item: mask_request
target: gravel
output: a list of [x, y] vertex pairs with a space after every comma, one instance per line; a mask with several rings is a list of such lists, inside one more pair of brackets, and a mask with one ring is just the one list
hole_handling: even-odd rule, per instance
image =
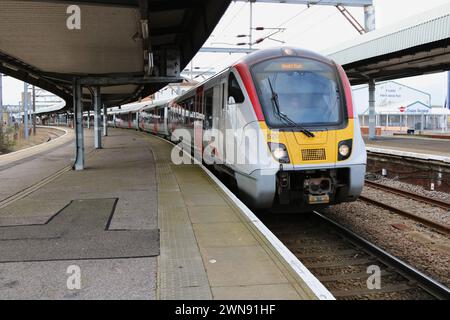
[[449, 237], [439, 233], [414, 221], [370, 204], [367, 204], [361, 201], [347, 203], [337, 205], [321, 211], [329, 217], [346, 226], [353, 231], [428, 275], [450, 287], [450, 241]]
[[419, 194], [420, 195], [426, 196], [430, 198], [439, 200], [444, 201], [450, 203], [450, 194], [445, 192], [433, 191], [428, 190], [421, 186], [411, 184], [392, 179], [387, 178], [377, 175], [376, 176], [376, 182], [385, 185], [403, 190]]
[[373, 188], [365, 186], [362, 195], [379, 202], [386, 203], [397, 208], [398, 208], [439, 223], [450, 226], [450, 211], [431, 205], [399, 195], [393, 194], [386, 191]]

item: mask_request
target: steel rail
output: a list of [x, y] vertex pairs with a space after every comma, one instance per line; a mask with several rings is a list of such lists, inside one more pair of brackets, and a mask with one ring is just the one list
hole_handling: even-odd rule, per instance
[[365, 185], [374, 188], [387, 191], [406, 197], [422, 202], [428, 204], [439, 207], [446, 210], [450, 210], [450, 203], [436, 199], [428, 198], [425, 196], [419, 194], [404, 190], [392, 187], [371, 181], [366, 179], [365, 181]]
[[421, 223], [438, 231], [448, 235], [450, 234], [450, 226], [440, 223], [418, 215], [390, 205], [368, 197], [362, 195], [357, 199], [371, 204], [387, 210], [393, 212]]
[[337, 222], [316, 211], [313, 213], [331, 225], [341, 233], [354, 242], [377, 257], [382, 262], [394, 268], [401, 274], [412, 281], [416, 282], [419, 287], [435, 297], [442, 300], [450, 300], [450, 289], [444, 285], [428, 276], [396, 257], [372, 243], [358, 235], [349, 229], [343, 226]]

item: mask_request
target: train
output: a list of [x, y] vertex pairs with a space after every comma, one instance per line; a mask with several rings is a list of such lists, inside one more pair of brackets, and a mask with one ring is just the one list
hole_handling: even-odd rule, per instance
[[140, 130], [161, 136], [178, 144], [193, 155], [201, 155], [201, 160], [232, 182], [242, 200], [251, 207], [261, 209], [284, 206], [307, 210], [357, 200], [363, 188], [367, 157], [358, 119], [353, 108], [351, 86], [343, 68], [335, 62], [315, 52], [293, 47], [278, 47], [258, 50], [247, 55], [217, 74], [177, 97], [167, 101], [141, 102], [116, 111], [108, 121], [109, 125]]

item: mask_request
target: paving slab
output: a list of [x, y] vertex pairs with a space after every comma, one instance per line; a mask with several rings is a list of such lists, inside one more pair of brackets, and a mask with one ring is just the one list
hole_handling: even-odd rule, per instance
[[74, 200], [44, 225], [0, 227], [0, 262], [48, 261], [58, 260], [100, 259], [111, 258], [140, 257], [155, 256], [159, 254], [159, 230], [118, 230], [114, 231], [108, 230], [110, 220], [114, 213], [117, 199], [92, 199], [88, 200]]
[[275, 248], [262, 236], [234, 203], [198, 165], [173, 165], [170, 159], [171, 150], [174, 146], [158, 138], [147, 137], [154, 152], [158, 185], [158, 223], [161, 230], [161, 252], [158, 269], [158, 295], [160, 299], [318, 299], [311, 290], [276, 252]]
[[[11, 263], [0, 263], [0, 299], [4, 300], [9, 299], [57, 300], [110, 299], [140, 299], [151, 300], [156, 299], [156, 287], [157, 257], [151, 258], [121, 259], [87, 260], [77, 260]], [[69, 289], [67, 285], [70, 276], [74, 275], [72, 266], [79, 267], [80, 273], [80, 289]]]
[[[0, 299], [156, 299], [156, 279], [157, 257], [159, 253], [159, 230], [157, 224], [157, 186], [153, 156], [147, 142], [129, 130], [110, 130], [109, 136], [104, 139], [104, 148], [90, 152], [92, 140], [86, 139], [87, 148], [86, 171], [68, 171], [54, 177], [54, 173], [72, 162], [73, 149], [69, 150], [63, 145], [42, 155], [38, 154], [20, 163], [0, 171], [0, 193], [9, 198], [13, 197], [14, 201], [0, 206]], [[68, 290], [66, 283], [68, 275], [65, 270], [72, 264], [80, 266], [82, 274], [82, 286], [80, 290]], [[15, 199], [22, 189], [32, 188], [32, 192]], [[4, 185], [4, 181], [11, 182], [12, 189]], [[50, 178], [46, 184], [40, 184]], [[92, 132], [87, 131], [88, 138]], [[33, 189], [36, 184], [39, 188]]]

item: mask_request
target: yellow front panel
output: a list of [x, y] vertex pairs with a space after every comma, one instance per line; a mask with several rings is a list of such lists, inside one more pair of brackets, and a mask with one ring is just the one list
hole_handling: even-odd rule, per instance
[[321, 164], [332, 163], [337, 162], [337, 153], [338, 143], [343, 140], [353, 139], [354, 129], [354, 120], [349, 118], [347, 127], [338, 130], [320, 131], [312, 131], [315, 135], [315, 137], [308, 137], [301, 132], [297, 132], [270, 130], [264, 121], [260, 121], [260, 127], [266, 134], [267, 142], [272, 142], [283, 143], [288, 150], [291, 164], [296, 165]]

